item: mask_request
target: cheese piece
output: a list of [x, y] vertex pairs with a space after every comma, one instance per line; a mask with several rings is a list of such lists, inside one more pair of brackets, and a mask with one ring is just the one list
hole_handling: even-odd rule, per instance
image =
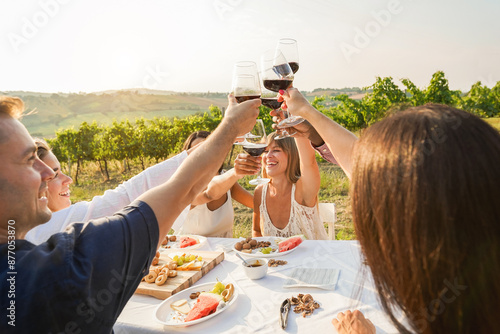
[[188, 314], [190, 312], [191, 308], [190, 308], [188, 303], [187, 300], [183, 299], [181, 299], [174, 302], [170, 305], [172, 309], [184, 314]]

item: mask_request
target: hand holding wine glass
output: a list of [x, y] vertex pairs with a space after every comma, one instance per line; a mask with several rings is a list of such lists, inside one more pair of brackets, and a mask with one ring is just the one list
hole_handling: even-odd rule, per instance
[[[286, 89], [292, 86], [293, 80], [293, 72], [287, 61], [279, 50], [268, 50], [261, 56], [261, 69], [263, 85], [268, 91], [274, 92], [274, 96], [278, 91]], [[277, 109], [282, 103], [276, 97], [272, 97], [273, 93], [268, 93], [262, 99], [262, 103], [267, 106], [269, 106], [273, 109]], [[283, 130], [281, 134], [276, 139], [286, 138], [290, 136], [286, 130]]]
[[248, 101], [242, 103], [238, 103], [233, 95], [228, 96], [229, 103], [223, 118], [222, 122], [230, 122], [234, 128], [239, 130], [238, 135], [242, 135], [247, 132], [253, 127], [258, 116], [260, 111], [259, 108], [261, 104], [260, 99]]
[[[267, 138], [264, 125], [262, 119], [257, 119], [255, 125], [251, 131], [252, 136], [246, 138], [246, 142], [242, 146], [245, 151], [252, 156], [256, 157], [261, 155], [265, 150], [267, 146]], [[263, 178], [259, 175], [258, 177], [249, 181], [250, 185], [255, 185], [267, 183], [271, 180], [267, 178]]]

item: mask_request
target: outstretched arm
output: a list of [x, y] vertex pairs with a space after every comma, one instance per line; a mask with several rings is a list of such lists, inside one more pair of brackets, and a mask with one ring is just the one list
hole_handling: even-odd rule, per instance
[[310, 104], [300, 92], [295, 88], [290, 88], [282, 93], [278, 100], [285, 99], [287, 107], [290, 113], [304, 117], [316, 130], [320, 136], [325, 142], [332, 153], [335, 159], [350, 179], [352, 168], [352, 151], [357, 138], [354, 134], [314, 108]]
[[173, 222], [183, 209], [192, 202], [197, 195], [201, 192], [216, 173], [237, 136], [250, 131], [259, 113], [260, 99], [254, 99], [238, 104], [232, 95], [229, 99], [229, 105], [225, 116], [220, 124], [210, 137], [193, 152], [186, 159], [169, 181], [147, 192], [138, 198], [148, 204], [154, 212], [158, 221], [160, 237], [166, 235], [170, 229]]

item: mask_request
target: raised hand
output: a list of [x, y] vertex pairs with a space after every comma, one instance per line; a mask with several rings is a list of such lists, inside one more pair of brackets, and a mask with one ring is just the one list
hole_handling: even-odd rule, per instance
[[336, 329], [339, 334], [376, 334], [376, 329], [372, 322], [364, 317], [364, 316], [358, 309], [353, 312], [348, 309], [345, 313], [341, 312], [337, 315], [337, 318], [333, 319], [332, 323]]
[[314, 109], [309, 102], [300, 92], [297, 88], [291, 87], [286, 90], [279, 90], [278, 101], [284, 101], [282, 105], [282, 109], [286, 109], [289, 112], [294, 115], [299, 116], [306, 118], [308, 111], [314, 110]]
[[234, 167], [235, 171], [238, 176], [242, 177], [246, 175], [255, 175], [259, 173], [261, 166], [261, 161], [262, 157], [260, 156], [254, 157], [248, 154], [244, 153], [239, 153], [234, 162]]
[[[325, 143], [321, 137], [311, 124], [306, 120], [303, 122], [298, 124], [293, 127], [289, 128], [289, 132], [292, 133], [291, 137], [304, 137], [310, 140], [312, 144], [316, 147], [323, 145]], [[273, 118], [273, 122], [276, 123], [272, 125], [273, 129], [278, 131], [280, 130], [277, 125], [284, 117], [281, 110], [271, 110], [270, 114]], [[284, 91], [280, 91], [280, 94], [278, 98], [279, 102], [284, 100], [283, 96]], [[282, 109], [288, 109], [285, 101], [282, 105]], [[301, 97], [303, 95], [295, 89], [298, 93]], [[295, 88], [289, 88], [288, 90], [294, 89]], [[306, 100], [307, 104], [309, 102]]]
[[259, 107], [261, 104], [261, 99], [254, 99], [239, 103], [235, 99], [234, 95], [228, 95], [228, 107], [222, 120], [224, 122], [231, 122], [232, 125], [238, 129], [238, 135], [243, 135], [251, 130], [255, 124], [257, 118], [259, 114]]

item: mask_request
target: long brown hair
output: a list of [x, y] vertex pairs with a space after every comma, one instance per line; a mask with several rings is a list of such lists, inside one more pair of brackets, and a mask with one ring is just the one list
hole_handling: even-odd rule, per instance
[[[382, 306], [390, 316], [400, 332], [437, 333], [492, 333], [500, 329], [500, 134], [485, 122], [474, 116], [461, 110], [439, 104], [426, 104], [393, 115], [369, 127], [354, 148], [354, 163], [351, 192], [355, 229], [378, 290]], [[396, 320], [395, 311], [399, 308], [407, 315], [411, 328], [406, 328]]]
[[[288, 137], [277, 140], [275, 138], [278, 134], [276, 132], [270, 133], [267, 138], [267, 142], [268, 148], [272, 143], [276, 143], [278, 147], [280, 147], [287, 156], [287, 163], [286, 174], [288, 181], [292, 183], [296, 183], [301, 176], [300, 167], [300, 159], [297, 147], [295, 141], [294, 137]], [[263, 168], [262, 173], [264, 178], [268, 178], [265, 168]]]
[[[201, 138], [206, 139], [211, 133], [212, 132], [201, 130], [200, 131], [196, 131], [190, 134], [183, 144], [183, 146], [182, 150], [184, 151], [189, 150], [192, 146], [192, 144], [196, 139]], [[219, 174], [223, 171], [223, 168], [224, 164], [222, 164], [218, 171], [218, 175]]]
[[196, 131], [190, 134], [183, 144], [183, 146], [182, 150], [184, 151], [190, 149], [192, 144], [195, 139], [202, 138], [206, 139], [211, 133], [211, 132], [200, 130], [201, 131]]

